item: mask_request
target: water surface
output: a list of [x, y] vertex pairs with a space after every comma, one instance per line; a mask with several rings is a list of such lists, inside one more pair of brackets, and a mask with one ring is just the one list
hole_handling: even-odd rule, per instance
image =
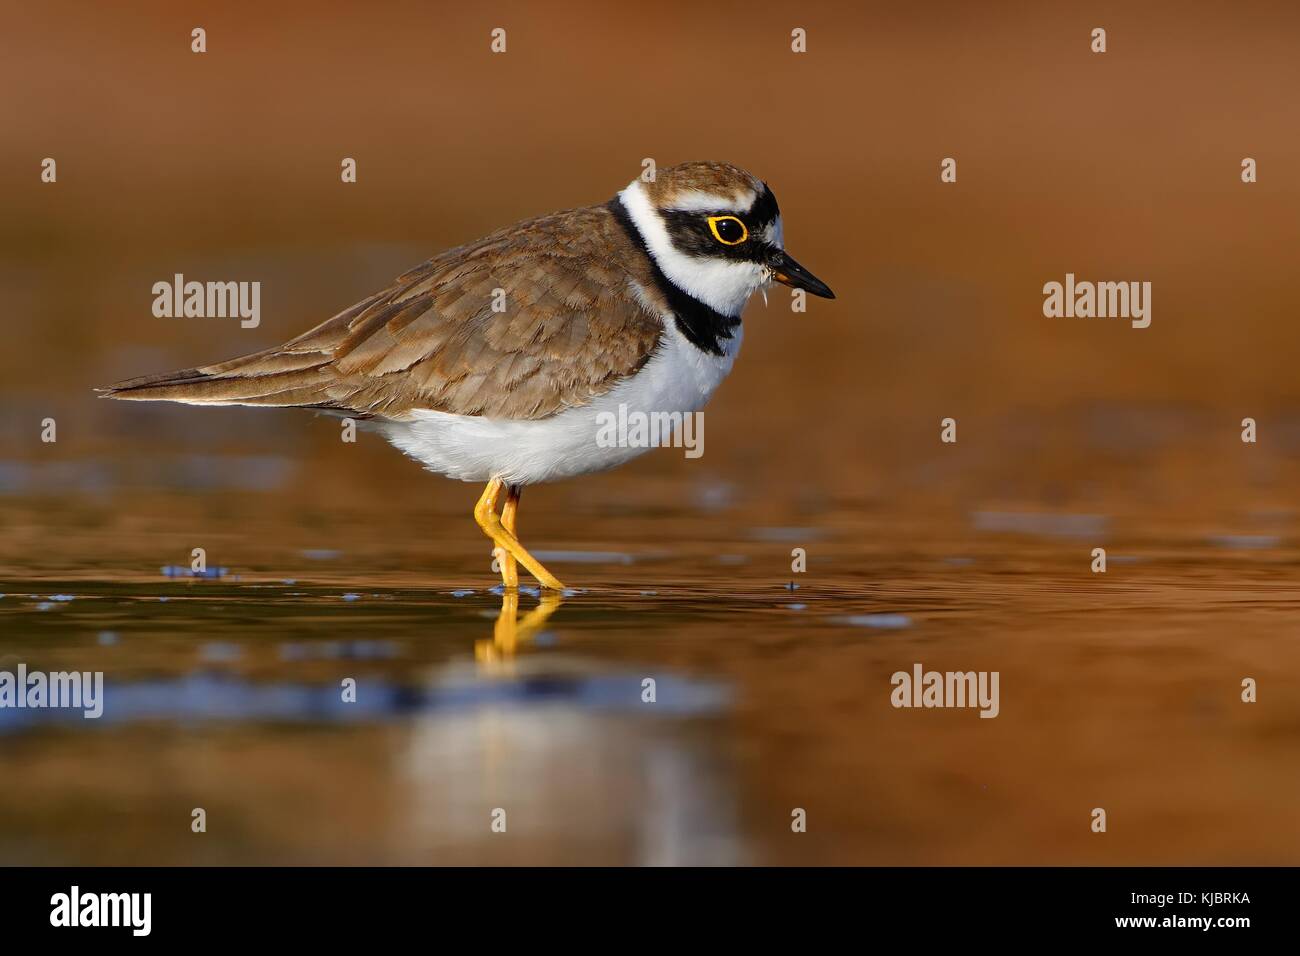
[[[1300, 736], [1294, 540], [1241, 542], [1188, 533], [1165, 540], [1138, 534], [1103, 576], [1088, 569], [1097, 520], [1058, 515], [910, 519], [905, 537], [883, 517], [852, 516], [831, 504], [790, 524], [747, 523], [749, 509], [707, 513], [692, 505], [618, 523], [616, 549], [569, 540], [547, 557], [572, 589], [563, 596], [500, 593], [466, 519], [449, 537], [464, 544], [428, 568], [382, 570], [383, 556], [356, 556], [362, 540], [341, 536], [325, 554], [262, 538], [250, 568], [228, 547], [222, 577], [169, 578], [169, 567], [51, 576], [6, 574], [0, 585], [1, 668], [104, 671], [104, 717], [94, 721], [63, 711], [0, 710], [0, 860], [9, 863], [1293, 863], [1300, 845], [1294, 756]], [[892, 708], [890, 675], [918, 663], [927, 669], [1000, 672], [1000, 713]], [[66, 539], [112, 566], [143, 559], [140, 535], [127, 546], [86, 531]], [[1258, 681], [1260, 703], [1240, 702], [1242, 677]], [[808, 572], [790, 571], [791, 548], [808, 549]], [[1089, 831], [1092, 808], [1107, 809], [1108, 833]], [[190, 832], [192, 808], [207, 810], [207, 833]], [[806, 811], [807, 833], [790, 831], [795, 809]], [[506, 810], [506, 834], [491, 831], [494, 810]], [[355, 702], [343, 700], [344, 680], [355, 680]]]

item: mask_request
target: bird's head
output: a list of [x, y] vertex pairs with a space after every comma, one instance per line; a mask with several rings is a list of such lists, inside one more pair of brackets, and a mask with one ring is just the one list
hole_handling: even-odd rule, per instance
[[777, 200], [766, 183], [732, 164], [716, 162], [690, 162], [657, 171], [652, 182], [636, 179], [618, 196], [662, 272], [679, 288], [723, 314], [737, 317], [752, 293], [773, 280], [830, 300], [835, 296], [829, 287], [793, 259], [784, 249], [782, 220]]

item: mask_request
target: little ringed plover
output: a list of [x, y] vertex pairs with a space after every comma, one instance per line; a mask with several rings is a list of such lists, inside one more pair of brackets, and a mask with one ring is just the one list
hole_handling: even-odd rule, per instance
[[689, 162], [659, 171], [653, 182], [635, 180], [608, 202], [530, 219], [436, 256], [399, 277], [394, 284], [280, 346], [224, 362], [124, 381], [103, 390], [106, 398], [203, 404], [318, 408], [372, 423], [389, 441], [429, 469], [450, 478], [487, 483], [473, 516], [496, 547], [505, 587], [517, 588], [517, 560], [546, 588], [564, 586], [523, 547], [516, 536], [517, 505], [523, 486], [612, 468], [646, 451], [645, 447], [611, 447], [595, 439], [603, 412], [691, 413], [701, 409], [731, 368], [742, 340], [741, 313], [752, 294], [774, 280], [828, 299], [832, 290], [785, 253], [778, 202], [766, 183], [727, 162]]

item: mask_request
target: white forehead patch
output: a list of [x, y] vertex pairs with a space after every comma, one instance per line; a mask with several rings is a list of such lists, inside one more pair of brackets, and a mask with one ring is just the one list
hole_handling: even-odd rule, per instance
[[753, 191], [746, 189], [729, 195], [722, 195], [699, 190], [689, 190], [678, 193], [674, 198], [670, 208], [677, 211], [690, 212], [722, 210], [739, 213], [747, 213], [753, 206], [758, 195]]

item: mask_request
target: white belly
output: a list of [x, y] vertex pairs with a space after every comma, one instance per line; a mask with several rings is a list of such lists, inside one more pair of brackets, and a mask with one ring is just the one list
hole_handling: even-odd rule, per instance
[[705, 354], [690, 344], [669, 320], [657, 351], [640, 371], [586, 406], [568, 409], [548, 418], [534, 421], [515, 421], [462, 416], [432, 411], [418, 412], [412, 421], [380, 423], [379, 428], [394, 445], [435, 472], [459, 480], [484, 482], [497, 477], [513, 484], [532, 484], [612, 468], [644, 453], [647, 447], [619, 447], [597, 440], [602, 421], [608, 421], [601, 413], [617, 415], [622, 404], [628, 413], [690, 413], [702, 408], [731, 368], [741, 343], [742, 331], [738, 325], [723, 357]]

